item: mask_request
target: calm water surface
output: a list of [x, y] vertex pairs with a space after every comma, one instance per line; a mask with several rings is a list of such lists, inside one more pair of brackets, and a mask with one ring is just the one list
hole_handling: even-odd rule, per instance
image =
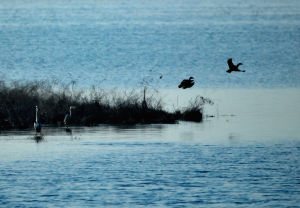
[[[131, 127], [103, 126], [92, 128], [73, 128], [73, 135], [67, 135], [63, 129], [46, 128], [44, 139], [38, 142], [34, 139], [33, 132], [18, 132], [1, 136], [0, 171], [0, 205], [4, 207], [91, 207], [95, 206], [120, 207], [137, 207], [141, 206], [164, 207], [239, 207], [279, 207], [298, 206], [300, 202], [300, 165], [300, 140], [286, 139], [277, 142], [265, 141], [262, 136], [255, 141], [245, 141], [234, 135], [217, 140], [209, 141], [201, 136], [201, 124], [181, 123], [177, 125], [156, 125]], [[177, 137], [168, 138], [168, 131], [172, 131]]]
[[[74, 80], [80, 86], [96, 85], [105, 88], [119, 87], [124, 88], [134, 88], [146, 85], [157, 88], [175, 88], [183, 78], [194, 76], [196, 81], [195, 87], [199, 88], [222, 87], [300, 87], [300, 49], [300, 3], [296, 0], [274, 1], [246, 0], [184, 0], [154, 0], [150, 1], [130, 0], [102, 0], [98, 1], [90, 0], [51, 1], [47, 0], [34, 1], [22, 0], [18, 1], [0, 0], [0, 78], [9, 80], [22, 79], [31, 80], [52, 79], [62, 81], [67, 84]], [[225, 72], [228, 68], [226, 61], [231, 57], [235, 62], [243, 62], [242, 67], [247, 73], [233, 73], [229, 75]], [[163, 79], [158, 78], [163, 74]]]

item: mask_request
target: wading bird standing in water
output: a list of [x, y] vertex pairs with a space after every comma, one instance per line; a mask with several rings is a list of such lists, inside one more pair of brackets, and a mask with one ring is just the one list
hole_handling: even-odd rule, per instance
[[181, 82], [178, 86], [178, 88], [184, 88], [182, 89], [191, 88], [194, 84], [194, 78], [192, 77], [191, 76], [188, 80], [186, 79]]
[[239, 70], [238, 67], [243, 64], [241, 63], [236, 64], [238, 65], [234, 65], [232, 61], [232, 58], [228, 59], [227, 61], [229, 68], [226, 72], [229, 73], [233, 72], [231, 71], [241, 72], [245, 72], [245, 70]]
[[39, 110], [38, 106], [35, 106], [36, 110], [36, 118], [34, 124], [34, 128], [36, 132], [36, 133], [40, 133], [41, 131], [41, 123], [39, 121]]
[[70, 106], [69, 111], [69, 113], [65, 115], [64, 121], [64, 125], [65, 125], [67, 131], [69, 129], [69, 125], [71, 121], [72, 117], [72, 109], [76, 108], [74, 106]]

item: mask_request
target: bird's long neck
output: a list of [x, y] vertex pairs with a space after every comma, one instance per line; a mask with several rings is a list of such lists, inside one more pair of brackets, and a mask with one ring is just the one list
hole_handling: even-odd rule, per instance
[[39, 117], [38, 108], [36, 108], [36, 123], [39, 123]]
[[242, 63], [238, 63], [237, 66], [238, 68], [241, 64], [242, 66]]
[[144, 102], [145, 100], [146, 88], [145, 86], [144, 89]]
[[71, 118], [72, 114], [72, 108], [70, 108], [70, 114], [69, 114]]

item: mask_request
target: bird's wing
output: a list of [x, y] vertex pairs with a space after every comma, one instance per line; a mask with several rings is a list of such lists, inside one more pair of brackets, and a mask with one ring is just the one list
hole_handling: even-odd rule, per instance
[[228, 63], [229, 68], [233, 68], [234, 66], [232, 60], [233, 59], [228, 59], [227, 63]]
[[183, 80], [179, 85], [178, 87], [180, 88], [185, 86], [186, 85], [188, 80]]

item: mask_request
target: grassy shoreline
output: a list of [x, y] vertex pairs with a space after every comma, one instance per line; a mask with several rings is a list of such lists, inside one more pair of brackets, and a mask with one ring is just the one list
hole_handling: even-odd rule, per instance
[[162, 99], [152, 94], [146, 94], [146, 98], [147, 108], [142, 106], [143, 98], [143, 93], [136, 90], [126, 91], [120, 91], [114, 90], [106, 91], [93, 87], [87, 91], [75, 89], [75, 85], [65, 85], [48, 81], [35, 81], [27, 82], [17, 81], [8, 84], [0, 80], [0, 130], [32, 128], [35, 117], [35, 105], [39, 106], [40, 112], [40, 123], [55, 126], [63, 126], [63, 120], [71, 105], [76, 107], [72, 112], [72, 116], [71, 125], [82, 126], [93, 126], [99, 124], [127, 124], [125, 125], [163, 123], [170, 124], [175, 123], [179, 120], [201, 122], [203, 117], [203, 108], [204, 104], [212, 104], [211, 100], [201, 97], [197, 97], [191, 102], [189, 106], [181, 110], [177, 109], [172, 112], [169, 112], [163, 109]]

